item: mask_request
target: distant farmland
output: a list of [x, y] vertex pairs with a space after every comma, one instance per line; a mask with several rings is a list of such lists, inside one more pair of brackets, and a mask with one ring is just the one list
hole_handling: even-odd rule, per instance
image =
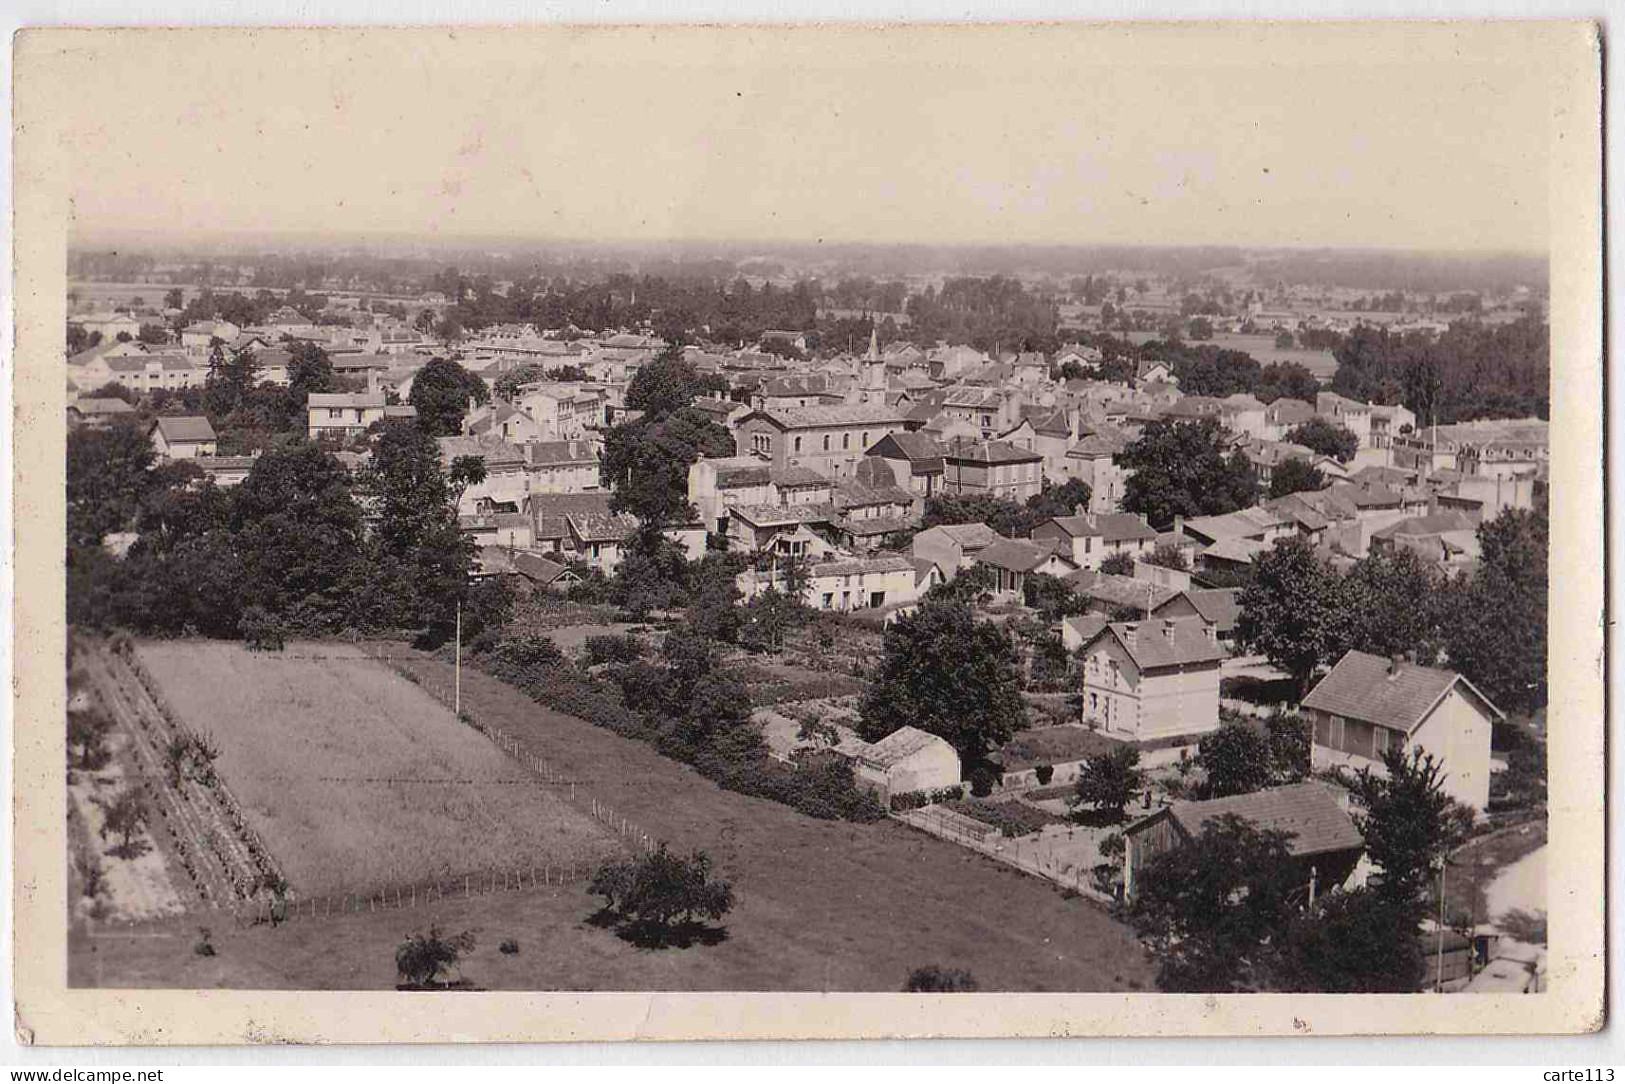
[[542, 788], [530, 774], [417, 687], [355, 648], [339, 644], [290, 645], [287, 654], [252, 653], [233, 643], [143, 642], [137, 652], [176, 714], [190, 728], [210, 734], [222, 751], [216, 766], [295, 890], [306, 895], [351, 893], [481, 872], [589, 862], [616, 849], [616, 841], [589, 818]]

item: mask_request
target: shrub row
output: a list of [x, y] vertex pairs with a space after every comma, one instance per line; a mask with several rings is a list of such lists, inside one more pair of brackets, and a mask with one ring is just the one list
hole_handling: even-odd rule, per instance
[[996, 802], [983, 802], [972, 800], [959, 800], [946, 803], [954, 811], [997, 828], [1005, 837], [1017, 837], [1033, 833], [1050, 824], [1067, 823], [1066, 818], [1057, 817], [1015, 800]]
[[900, 811], [918, 809], [933, 804], [961, 800], [964, 796], [964, 787], [960, 785], [927, 791], [923, 790], [899, 793], [891, 796], [890, 803], [893, 811]]
[[752, 706], [765, 707], [785, 703], [816, 699], [825, 699], [863, 694], [866, 685], [856, 678], [838, 674], [829, 674], [798, 681], [774, 681], [753, 684], [751, 690]]
[[745, 744], [735, 756], [719, 750], [690, 748], [623, 703], [620, 690], [609, 681], [583, 673], [561, 660], [552, 661], [546, 647], [509, 641], [497, 651], [479, 658], [476, 664], [548, 708], [583, 719], [625, 737], [651, 742], [661, 754], [691, 765], [724, 789], [779, 802], [818, 819], [866, 822], [882, 819], [884, 811], [873, 798], [853, 787], [850, 765], [838, 759], [792, 767], [767, 756], [759, 740]]

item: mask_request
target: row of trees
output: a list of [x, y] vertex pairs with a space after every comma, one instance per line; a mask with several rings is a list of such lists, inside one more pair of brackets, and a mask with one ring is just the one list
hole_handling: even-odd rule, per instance
[[1533, 713], [1546, 704], [1548, 521], [1545, 511], [1510, 510], [1478, 527], [1481, 563], [1474, 572], [1449, 579], [1408, 550], [1376, 548], [1344, 574], [1321, 560], [1305, 539], [1285, 538], [1255, 561], [1253, 578], [1241, 592], [1237, 634], [1245, 648], [1262, 654], [1293, 676], [1301, 697], [1316, 670], [1332, 665], [1350, 648], [1380, 655], [1407, 655], [1427, 665], [1443, 661], [1469, 679], [1504, 710]]
[[[195, 632], [226, 638], [275, 626], [316, 635], [351, 629], [413, 629], [436, 641], [449, 633], [458, 601], [471, 598], [466, 580], [472, 550], [458, 530], [451, 489], [479, 472], [478, 461], [462, 461], [443, 471], [435, 441], [416, 425], [394, 421], [377, 434], [371, 467], [354, 479], [327, 451], [309, 442], [271, 450], [259, 457], [241, 486], [223, 491], [185, 461], [159, 465], [141, 427], [126, 424], [72, 433], [68, 445], [68, 604], [70, 621], [97, 627], [120, 626], [153, 633]], [[103, 545], [109, 533], [134, 530], [138, 536], [123, 558], [113, 557]], [[478, 623], [482, 610], [474, 605], [465, 617]]]

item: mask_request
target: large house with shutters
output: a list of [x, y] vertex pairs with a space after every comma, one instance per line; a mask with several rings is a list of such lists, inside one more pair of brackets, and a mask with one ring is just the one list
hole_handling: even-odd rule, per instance
[[307, 399], [308, 435], [310, 439], [355, 437], [365, 432], [371, 425], [386, 418], [412, 419], [416, 417], [416, 408], [410, 405], [387, 405], [384, 392], [366, 393], [311, 393]]
[[959, 495], [997, 497], [1022, 503], [1041, 492], [1043, 480], [1042, 471], [1044, 458], [1042, 454], [1004, 441], [954, 438], [944, 448], [944, 492]]
[[1109, 735], [1127, 740], [1142, 741], [1172, 736], [1202, 734], [1219, 728], [1220, 666], [1229, 653], [1217, 642], [1215, 626], [1199, 617], [1108, 623], [1083, 644], [1083, 718]]
[[892, 407], [868, 403], [753, 410], [735, 424], [736, 453], [741, 456], [752, 455], [768, 461], [776, 468], [805, 467], [832, 479], [850, 476], [866, 451], [888, 434], [904, 432], [904, 414]]
[[1030, 535], [1034, 540], [1057, 539], [1070, 546], [1072, 562], [1080, 568], [1096, 570], [1106, 558], [1119, 554], [1126, 554], [1136, 557], [1148, 557], [1154, 552], [1158, 534], [1147, 525], [1143, 517], [1130, 513], [1098, 514], [1086, 513], [1054, 518], [1033, 528]]
[[1491, 736], [1493, 723], [1504, 719], [1503, 713], [1465, 678], [1454, 672], [1350, 650], [1304, 699], [1301, 710], [1314, 721], [1312, 760], [1315, 767], [1368, 768], [1378, 776], [1387, 772], [1382, 757], [1390, 750], [1423, 749], [1443, 765], [1445, 792], [1458, 802], [1482, 813], [1489, 802]]

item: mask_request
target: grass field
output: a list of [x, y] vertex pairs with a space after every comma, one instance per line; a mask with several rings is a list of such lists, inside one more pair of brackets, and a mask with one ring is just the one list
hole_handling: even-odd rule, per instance
[[[659, 950], [639, 949], [586, 922], [599, 904], [579, 887], [555, 887], [440, 902], [412, 911], [291, 922], [283, 927], [215, 930], [219, 957], [198, 958], [189, 950], [196, 931], [177, 923], [168, 935], [72, 940], [70, 982], [114, 986], [372, 989], [393, 987], [392, 951], [404, 932], [437, 922], [449, 930], [474, 930], [480, 945], [461, 970], [466, 979], [489, 989], [896, 991], [913, 967], [932, 963], [971, 969], [984, 991], [1120, 991], [1153, 989], [1150, 966], [1132, 934], [1097, 906], [974, 852], [890, 821], [867, 825], [812, 820], [784, 806], [722, 790], [684, 765], [662, 757], [647, 745], [547, 710], [487, 675], [464, 670], [463, 701], [481, 721], [500, 726], [634, 820], [659, 832], [677, 848], [705, 848], [739, 893], [736, 908], [726, 919], [728, 938], [717, 946]], [[447, 684], [450, 667], [419, 655], [407, 663], [423, 679]], [[502, 957], [496, 947], [507, 936], [520, 941], [521, 954]]]
[[514, 869], [573, 860], [587, 863], [616, 849], [615, 841], [587, 816], [540, 786], [531, 775], [423, 691], [355, 648], [340, 644], [291, 645], [286, 653], [250, 653], [234, 643], [144, 642], [137, 650], [176, 714], [192, 729], [210, 734], [222, 751], [217, 768], [296, 891], [305, 895], [358, 892], [494, 869]]

